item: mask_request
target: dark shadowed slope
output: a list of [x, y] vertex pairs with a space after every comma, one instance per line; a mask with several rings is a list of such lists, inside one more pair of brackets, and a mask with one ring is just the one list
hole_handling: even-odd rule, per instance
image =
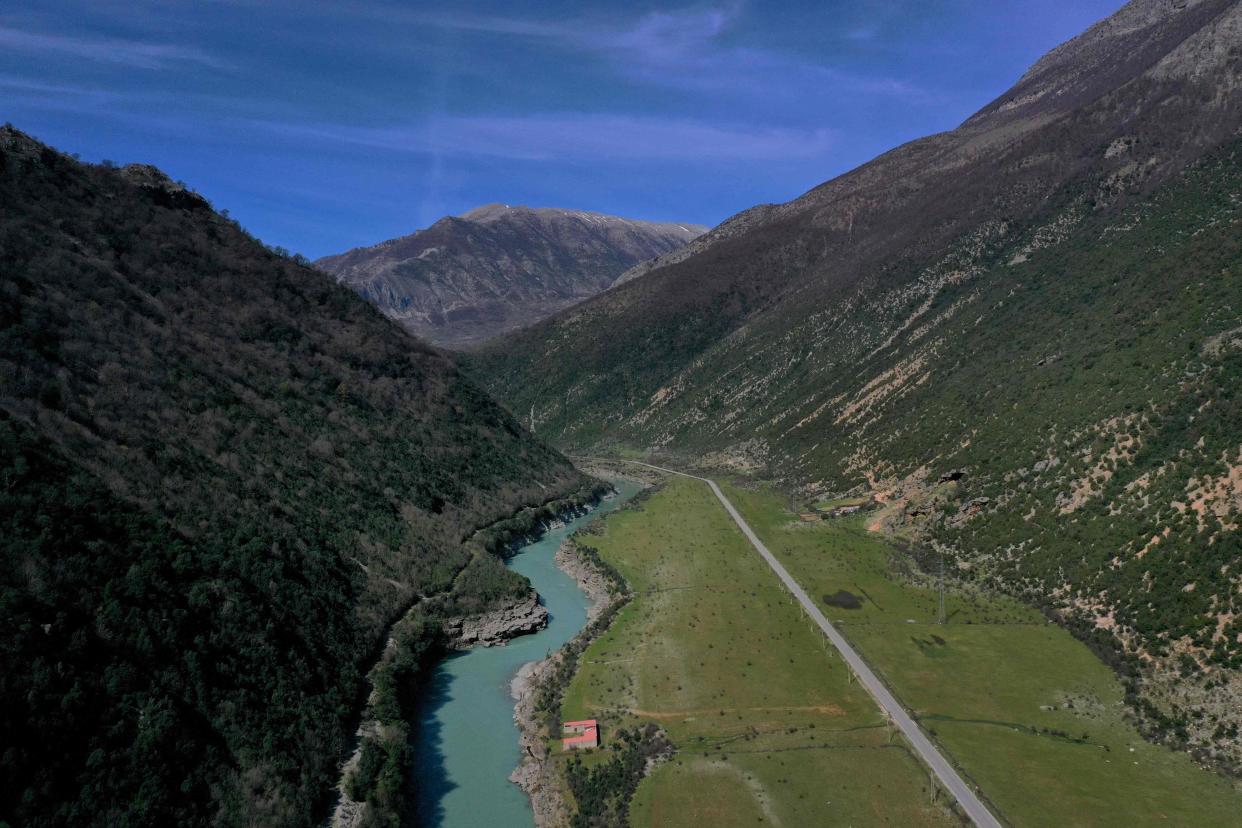
[[953, 549], [962, 574], [1014, 591], [1054, 612], [1132, 676], [1136, 705], [1156, 733], [1239, 763], [1239, 709], [1221, 701], [1242, 694], [1238, 527], [1242, 496], [1242, 413], [1237, 411], [1242, 337], [1242, 177], [1238, 142], [1242, 115], [1242, 4], [1223, 0], [1138, 0], [1040, 61], [1015, 87], [956, 129], [903, 146], [786, 204], [761, 206], [741, 214], [613, 290], [488, 348], [471, 361], [473, 368], [514, 411], [533, 411], [539, 432], [567, 447], [599, 449], [616, 444], [773, 476], [817, 494], [874, 491], [891, 504], [882, 522]]
[[310, 825], [321, 811], [360, 701], [361, 677], [390, 621], [420, 596], [447, 592], [471, 561], [454, 597], [473, 607], [514, 586], [498, 563], [466, 538], [523, 507], [576, 492], [587, 483], [562, 457], [533, 439], [448, 362], [325, 275], [272, 254], [197, 196], [150, 167], [105, 168], [80, 164], [6, 126], [0, 133], [0, 644], [0, 820], [15, 825]]
[[658, 224], [578, 211], [493, 204], [440, 220], [427, 229], [370, 247], [320, 259], [315, 264], [335, 276], [413, 332], [439, 345], [462, 348], [532, 323], [607, 289], [622, 272], [641, 262], [679, 248], [707, 230], [697, 225]]

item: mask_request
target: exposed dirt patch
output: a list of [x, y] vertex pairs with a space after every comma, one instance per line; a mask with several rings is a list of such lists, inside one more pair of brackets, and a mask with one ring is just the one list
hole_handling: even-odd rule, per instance
[[[1205, 524], [1205, 518], [1209, 512], [1222, 519], [1242, 511], [1242, 446], [1233, 461], [1221, 458], [1227, 470], [1219, 476], [1206, 476], [1188, 481], [1188, 501], [1183, 507], [1196, 513], [1201, 529]], [[1237, 528], [1235, 523], [1225, 523], [1223, 528], [1230, 529]]]
[[1076, 511], [1101, 492], [1105, 484], [1113, 477], [1114, 471], [1120, 462], [1128, 462], [1131, 455], [1138, 449], [1140, 442], [1139, 438], [1130, 433], [1131, 427], [1142, 423], [1142, 416], [1136, 415], [1109, 418], [1092, 429], [1095, 435], [1111, 438], [1111, 445], [1091, 463], [1081, 477], [1073, 483], [1069, 492], [1058, 496], [1057, 503], [1060, 514], [1068, 514]]
[[680, 719], [699, 716], [716, 715], [722, 710], [729, 712], [743, 711], [760, 713], [769, 712], [796, 712], [815, 713], [834, 716], [842, 716], [846, 712], [837, 705], [829, 703], [820, 705], [800, 706], [753, 707], [745, 708], [713, 708], [691, 709], [675, 711], [657, 711], [634, 708], [630, 708], [625, 711], [632, 715], [659, 720]]

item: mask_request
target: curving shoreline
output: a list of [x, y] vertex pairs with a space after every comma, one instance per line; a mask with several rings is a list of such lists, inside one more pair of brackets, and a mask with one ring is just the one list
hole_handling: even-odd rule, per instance
[[[549, 615], [538, 592], [532, 588], [526, 595], [497, 608], [470, 616], [447, 617], [441, 620], [445, 654], [507, 645], [513, 639], [540, 632], [548, 626]], [[354, 747], [339, 767], [338, 781], [333, 794], [334, 801], [324, 828], [357, 828], [365, 819], [370, 803], [353, 800], [346, 791], [347, 780], [360, 761], [364, 736], [380, 732], [382, 725], [372, 717], [364, 715], [355, 731]], [[549, 532], [587, 515], [599, 507], [600, 497], [594, 497], [588, 501], [567, 504], [551, 515], [539, 520], [533, 527], [515, 531], [511, 525], [521, 520], [520, 516], [495, 524], [511, 534], [495, 552], [507, 560], [522, 549], [537, 542]], [[377, 660], [377, 665], [396, 654], [397, 642], [390, 634]], [[368, 711], [377, 700], [373, 687], [364, 706]], [[403, 615], [392, 628], [407, 617]]]
[[569, 816], [560, 787], [560, 781], [552, 764], [546, 744], [538, 735], [534, 707], [535, 689], [559, 663], [561, 656], [559, 651], [542, 660], [528, 663], [522, 667], [512, 681], [510, 687], [515, 702], [514, 721], [519, 731], [519, 743], [523, 752], [521, 761], [508, 778], [526, 793], [529, 798], [537, 828], [564, 828], [568, 823]]
[[[533, 527], [527, 520], [519, 528], [529, 541], [523, 544], [507, 542], [506, 566], [529, 579], [548, 615], [546, 628], [508, 639], [505, 646], [473, 646], [439, 658], [422, 673], [418, 707], [410, 712], [410, 815], [415, 822], [451, 828], [478, 825], [533, 825], [530, 796], [508, 778], [523, 757], [522, 732], [515, 721], [515, 703], [510, 687], [516, 674], [529, 679], [534, 662], [544, 659], [580, 634], [598, 610], [578, 579], [566, 573], [556, 559], [563, 541], [577, 530], [624, 506], [642, 487], [630, 481], [617, 481], [613, 496], [604, 496], [588, 510], [577, 510], [562, 521], [549, 520], [540, 539], [529, 540]], [[489, 548], [500, 554], [500, 543], [494, 537], [485, 537]], [[543, 708], [545, 695], [535, 692], [536, 702]], [[554, 791], [542, 801], [557, 803]], [[536, 718], [546, 720], [547, 712], [542, 710]]]
[[[561, 662], [564, 650], [558, 650], [544, 659], [524, 664], [510, 683], [511, 694], [515, 701], [514, 720], [518, 728], [523, 755], [521, 763], [508, 777], [530, 797], [536, 828], [561, 828], [568, 823], [569, 816], [560, 787], [560, 782], [554, 768], [545, 742], [540, 736], [534, 703], [537, 688]], [[614, 600], [608, 587], [608, 581], [602, 573], [572, 551], [573, 539], [565, 539], [555, 554], [556, 565], [575, 581], [590, 602], [587, 612], [587, 622], [580, 636], [590, 625]]]
[[[538, 689], [561, 664], [566, 649], [584, 636], [596, 637], [602, 630], [590, 631], [601, 614], [617, 603], [626, 601], [629, 596], [614, 594], [607, 576], [587, 559], [573, 552], [574, 538], [571, 534], [558, 547], [554, 560], [558, 568], [573, 580], [588, 599], [587, 618], [581, 630], [565, 645], [541, 660], [529, 662], [521, 667], [510, 683], [510, 693], [515, 702], [513, 718], [518, 730], [523, 757], [508, 778], [527, 794], [533, 811], [536, 828], [565, 828], [569, 822], [562, 782], [554, 766], [546, 742], [542, 739], [534, 705]], [[613, 468], [605, 461], [586, 461], [579, 460], [579, 467], [595, 476], [613, 482], [622, 481], [638, 486], [638, 494], [653, 487], [662, 477]]]

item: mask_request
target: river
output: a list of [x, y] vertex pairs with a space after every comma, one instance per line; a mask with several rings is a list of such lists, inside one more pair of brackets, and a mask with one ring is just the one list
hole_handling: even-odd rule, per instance
[[480, 648], [450, 656], [440, 663], [428, 684], [414, 739], [418, 823], [439, 828], [520, 828], [534, 825], [528, 797], [507, 777], [520, 762], [519, 735], [513, 719], [514, 702], [510, 694], [510, 682], [524, 663], [540, 660], [572, 638], [586, 624], [587, 599], [575, 582], [558, 568], [553, 558], [563, 540], [579, 527], [614, 510], [639, 491], [638, 485], [617, 479], [618, 496], [603, 502], [592, 512], [548, 533], [523, 549], [508, 562], [511, 568], [529, 578], [549, 611], [549, 624], [543, 631], [514, 639], [504, 647]]

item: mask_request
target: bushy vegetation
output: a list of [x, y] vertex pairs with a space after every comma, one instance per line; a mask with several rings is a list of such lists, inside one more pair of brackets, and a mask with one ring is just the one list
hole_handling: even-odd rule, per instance
[[726, 494], [767, 546], [810, 594], [830, 593], [843, 583], [868, 598], [856, 611], [831, 610], [829, 617], [973, 782], [1005, 821], [1014, 824], [1140, 824], [1234, 825], [1238, 798], [1237, 784], [1204, 770], [1197, 760], [1141, 740], [1132, 712], [1123, 703], [1125, 684], [1066, 631], [1055, 626], [1041, 612], [1012, 598], [948, 578], [942, 624], [937, 578], [921, 576], [905, 565], [909, 551], [898, 551], [882, 536], [865, 529], [870, 516], [862, 515], [808, 525], [795, 522], [784, 497], [766, 487], [724, 485]]
[[[480, 531], [532, 505], [590, 493], [591, 487], [562, 457], [533, 439], [440, 355], [415, 341], [325, 275], [268, 251], [198, 197], [148, 168], [115, 169], [82, 165], [6, 127], [0, 139], [0, 403], [3, 471], [0, 668], [0, 819], [23, 825], [311, 825], [319, 820], [366, 692], [362, 676], [383, 650], [391, 623], [431, 595], [476, 608], [512, 595], [518, 584], [488, 556]], [[429, 625], [415, 630], [376, 681], [397, 689], [416, 669], [434, 636]], [[395, 796], [395, 775], [381, 768], [371, 789]], [[382, 692], [385, 727], [393, 734], [401, 715]], [[387, 751], [384, 769], [400, 765], [400, 751]]]
[[573, 828], [624, 828], [629, 825], [628, 815], [630, 802], [639, 783], [643, 779], [649, 761], [665, 757], [673, 752], [673, 747], [656, 724], [648, 723], [631, 729], [622, 729], [613, 736], [607, 748], [611, 755], [605, 761], [586, 764], [578, 757], [572, 757], [565, 769], [565, 776], [577, 807], [570, 823]]
[[372, 693], [367, 712], [368, 722], [357, 765], [345, 778], [345, 793], [354, 801], [367, 803], [369, 807], [363, 813], [363, 824], [369, 828], [398, 828], [407, 814], [407, 805], [418, 782], [410, 778], [412, 756], [409, 744], [409, 730], [424, 675], [440, 652], [439, 626], [435, 619], [436, 609], [425, 610], [421, 605], [399, 621], [393, 628], [391, 640], [383, 656], [369, 674]]
[[623, 596], [630, 591], [624, 578], [617, 569], [601, 557], [599, 549], [573, 538], [572, 545], [573, 553], [582, 558], [593, 570], [597, 572], [606, 580], [610, 594], [617, 596]]
[[623, 599], [611, 604], [558, 652], [553, 667], [540, 682], [535, 690], [535, 711], [542, 716], [545, 736], [551, 737], [560, 735], [563, 718], [562, 704], [565, 692], [577, 672], [579, 658], [595, 638], [607, 630], [626, 603]]
[[293, 555], [291, 538], [274, 546], [268, 538], [230, 534], [189, 541], [161, 520], [117, 499], [92, 475], [74, 470], [28, 430], [5, 415], [0, 421], [0, 532], [3, 536], [0, 602], [5, 632], [0, 640], [3, 749], [0, 759], [5, 814], [19, 824], [199, 824], [211, 821], [214, 791], [242, 787], [246, 771], [254, 781], [270, 780], [263, 807], [274, 822], [309, 823], [315, 798], [300, 802], [282, 797], [275, 780], [309, 777], [306, 782], [326, 788], [361, 677], [354, 664], [358, 631], [349, 613], [332, 611], [352, 595], [352, 575], [334, 554]]

